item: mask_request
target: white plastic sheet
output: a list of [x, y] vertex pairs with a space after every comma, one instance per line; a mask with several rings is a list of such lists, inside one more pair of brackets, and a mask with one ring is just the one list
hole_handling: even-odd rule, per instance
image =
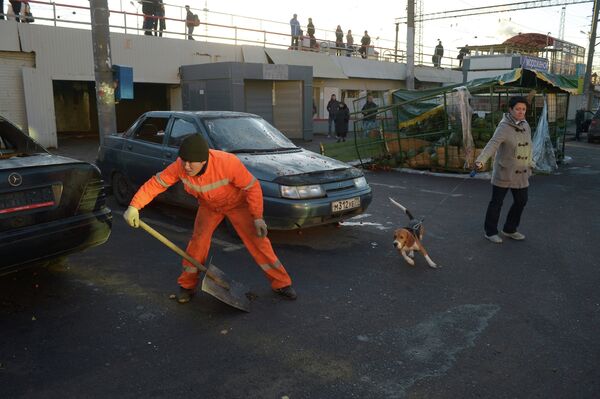
[[474, 151], [475, 147], [471, 129], [473, 110], [470, 103], [472, 97], [468, 89], [464, 86], [461, 86], [454, 89], [448, 98], [448, 104], [447, 106], [449, 118], [459, 125], [460, 125], [462, 132], [462, 145], [464, 149], [466, 161], [465, 164], [465, 168], [469, 168], [473, 165], [474, 159]]
[[548, 105], [545, 97], [543, 110], [541, 115], [535, 132], [532, 140], [533, 144], [532, 156], [534, 164], [534, 170], [538, 172], [547, 173], [551, 173], [558, 168], [554, 151], [549, 133], [548, 118]]

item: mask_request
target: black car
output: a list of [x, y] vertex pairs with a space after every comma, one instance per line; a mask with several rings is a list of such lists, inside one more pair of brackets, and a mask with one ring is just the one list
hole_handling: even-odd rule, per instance
[[[289, 230], [332, 223], [352, 217], [365, 211], [372, 200], [372, 191], [365, 178], [362, 171], [347, 164], [298, 147], [279, 131], [259, 116], [245, 113], [218, 111], [153, 111], [144, 114], [124, 133], [110, 136], [105, 138], [99, 152], [97, 162], [107, 183], [111, 184], [115, 197], [120, 204], [127, 205], [135, 191], [149, 178], [177, 159], [179, 145], [184, 137], [193, 134], [202, 134], [211, 148], [236, 154], [246, 167], [260, 182], [263, 191], [265, 219], [270, 229]], [[185, 192], [179, 183], [161, 195], [163, 200], [192, 208], [197, 208], [196, 200]]]
[[32, 265], [63, 257], [71, 253], [104, 243], [110, 236], [112, 220], [111, 210], [105, 206], [105, 194], [100, 173], [97, 167], [88, 163], [52, 154], [4, 118], [0, 117], [0, 275]]

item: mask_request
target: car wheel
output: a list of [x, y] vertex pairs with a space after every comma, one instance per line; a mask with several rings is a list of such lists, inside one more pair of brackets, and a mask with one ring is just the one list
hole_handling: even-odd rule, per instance
[[133, 196], [133, 190], [131, 185], [125, 176], [119, 172], [117, 172], [113, 175], [112, 182], [112, 188], [113, 194], [118, 204], [122, 206], [128, 206]]

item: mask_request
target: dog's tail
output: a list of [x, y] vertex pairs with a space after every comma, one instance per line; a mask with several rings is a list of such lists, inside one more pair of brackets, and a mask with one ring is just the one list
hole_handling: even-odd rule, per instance
[[415, 219], [408, 209], [390, 197], [389, 198], [389, 199], [393, 204], [402, 209], [409, 218], [411, 220]]

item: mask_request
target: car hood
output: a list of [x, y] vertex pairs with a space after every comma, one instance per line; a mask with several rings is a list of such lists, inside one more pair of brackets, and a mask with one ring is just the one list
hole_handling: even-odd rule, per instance
[[302, 150], [287, 151], [272, 153], [242, 154], [236, 154], [253, 175], [260, 180], [274, 181], [283, 184], [297, 184], [322, 183], [330, 181], [337, 181], [362, 176], [362, 172], [355, 168], [345, 163], [307, 150], [301, 149]]
[[41, 153], [43, 154], [37, 154], [19, 157], [14, 157], [0, 161], [0, 170], [4, 170], [18, 168], [37, 167], [42, 166], [66, 164], [73, 163], [77, 163], [81, 162], [71, 158], [55, 155]]

